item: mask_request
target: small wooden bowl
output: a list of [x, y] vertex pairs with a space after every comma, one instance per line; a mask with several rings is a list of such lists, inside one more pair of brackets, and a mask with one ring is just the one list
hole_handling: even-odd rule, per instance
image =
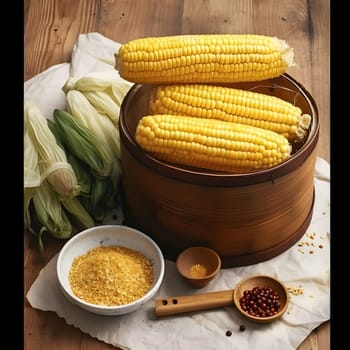
[[[288, 292], [286, 288], [281, 282], [274, 278], [269, 276], [260, 275], [247, 278], [239, 282], [235, 288], [233, 294], [233, 300], [235, 305], [241, 314], [250, 320], [255, 322], [262, 323], [268, 323], [273, 321], [281, 317], [287, 309], [289, 301], [289, 296]], [[245, 290], [251, 290], [255, 287], [269, 287], [279, 294], [279, 300], [281, 305], [277, 313], [272, 316], [263, 317], [253, 316], [249, 314], [243, 310], [240, 304], [240, 299], [243, 295]]]
[[221, 260], [219, 255], [213, 250], [207, 247], [201, 246], [195, 246], [186, 249], [178, 255], [176, 262], [176, 266], [178, 271], [183, 278], [194, 288], [198, 289], [204, 287], [216, 277], [221, 268]]

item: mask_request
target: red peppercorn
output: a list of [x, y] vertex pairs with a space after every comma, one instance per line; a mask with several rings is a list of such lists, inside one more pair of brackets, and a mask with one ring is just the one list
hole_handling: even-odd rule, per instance
[[250, 315], [260, 317], [266, 317], [271, 316], [277, 313], [281, 306], [278, 293], [269, 287], [261, 287], [257, 286], [250, 290], [244, 290], [243, 295], [239, 300], [241, 308]]

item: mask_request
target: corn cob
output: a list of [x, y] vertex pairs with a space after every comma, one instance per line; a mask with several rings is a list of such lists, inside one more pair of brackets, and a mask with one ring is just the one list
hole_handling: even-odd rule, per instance
[[116, 201], [115, 193], [113, 190], [113, 186], [112, 181], [110, 177], [93, 177], [91, 185], [91, 190], [89, 195], [80, 196], [80, 200], [82, 204], [96, 222], [101, 222], [104, 218], [106, 214], [106, 210], [108, 207], [111, 208], [116, 206], [115, 199]]
[[184, 35], [157, 37], [149, 37], [133, 40], [123, 44], [115, 55], [115, 67], [122, 78], [132, 82], [146, 84], [169, 83], [224, 83], [262, 80], [277, 77], [284, 73], [294, 62], [294, 56], [293, 49], [284, 41], [274, 37], [260, 35], [218, 34], [201, 34], [199, 35]]
[[87, 165], [68, 150], [66, 152], [67, 159], [70, 164], [71, 164], [74, 171], [77, 177], [78, 183], [80, 186], [80, 191], [79, 196], [84, 195], [89, 195], [91, 191], [92, 181], [93, 176], [90, 171], [90, 169]]
[[61, 203], [63, 207], [67, 211], [68, 215], [69, 218], [74, 226], [79, 230], [85, 229], [91, 227], [95, 225], [95, 223], [93, 219], [88, 212], [81, 203], [77, 195], [76, 197], [61, 199]]
[[38, 154], [38, 163], [41, 179], [42, 182], [45, 178], [53, 189], [62, 196], [74, 196], [78, 194], [80, 190], [76, 177], [71, 165], [68, 162], [64, 151], [58, 144], [54, 135], [49, 128], [46, 117], [42, 113], [38, 106], [32, 101], [24, 101], [24, 126], [25, 130], [31, 139]]
[[38, 153], [32, 140], [27, 130], [24, 134], [24, 188], [34, 188], [40, 186], [41, 181], [41, 177], [39, 167], [39, 158]]
[[111, 69], [111, 70], [91, 72], [84, 75], [78, 78], [70, 77], [66, 82], [62, 88], [62, 90], [66, 93], [71, 90], [77, 90], [82, 92], [89, 91], [104, 91], [108, 90], [112, 86], [118, 88], [125, 94], [132, 84], [129, 82], [122, 79]]
[[132, 85], [133, 84], [119, 77], [113, 69], [112, 70], [92, 72], [78, 78], [71, 77], [67, 80], [62, 89], [68, 96], [68, 92], [72, 90], [77, 90], [86, 96], [89, 101], [99, 113], [104, 114], [111, 119], [116, 128], [118, 126], [120, 107], [123, 99], [126, 94]]
[[38, 153], [27, 131], [24, 135], [24, 198], [24, 228], [27, 229], [31, 226], [31, 220], [29, 210], [29, 206], [37, 187], [39, 187], [41, 182], [41, 177], [38, 162]]
[[44, 230], [49, 232], [53, 237], [65, 239], [70, 237], [72, 233], [72, 226], [61, 204], [59, 197], [56, 192], [51, 189], [47, 181], [46, 180], [38, 187], [33, 196], [33, 205], [35, 209], [36, 217], [38, 221], [44, 228]]
[[120, 111], [120, 104], [115, 103], [115, 101], [112, 96], [112, 94], [105, 91], [84, 91], [84, 95], [99, 114], [103, 115], [108, 117], [115, 127], [118, 128], [119, 117]]
[[291, 142], [298, 142], [303, 140], [306, 136], [311, 120], [311, 116], [307, 114], [302, 114], [302, 110], [298, 107], [278, 97], [251, 91], [219, 86], [199, 84], [187, 84], [175, 85], [161, 85], [155, 88], [150, 101], [150, 113], [155, 114], [163, 114], [186, 115], [196, 117], [211, 118], [250, 125], [274, 131], [279, 133], [286, 137]]
[[108, 116], [97, 111], [84, 94], [77, 90], [71, 90], [67, 92], [67, 108], [72, 117], [83, 124], [94, 133], [102, 147], [109, 151], [111, 159], [115, 160], [120, 157], [120, 149], [119, 132], [118, 130]]
[[241, 173], [271, 167], [284, 161], [290, 156], [291, 146], [286, 138], [272, 131], [251, 126], [217, 120], [183, 116], [163, 115], [149, 115], [141, 118], [136, 129], [135, 139], [141, 148], [158, 158], [170, 162], [194, 167], [228, 172]]
[[111, 154], [108, 149], [101, 144], [95, 134], [80, 121], [73, 118], [71, 114], [63, 110], [55, 109], [54, 112], [54, 119], [56, 124], [56, 128], [60, 138], [60, 140], [64, 140], [66, 147], [77, 157], [90, 167], [94, 174], [100, 176], [109, 176], [111, 173], [113, 159], [112, 159]]
[[54, 135], [56, 139], [57, 143], [61, 148], [65, 150], [66, 157], [68, 162], [72, 167], [77, 179], [78, 185], [79, 183], [80, 189], [79, 196], [84, 195], [89, 195], [91, 190], [92, 176], [89, 166], [82, 161], [73, 154], [64, 143], [64, 139], [62, 139], [62, 135], [59, 132], [55, 123], [48, 119], [48, 125], [51, 131]]

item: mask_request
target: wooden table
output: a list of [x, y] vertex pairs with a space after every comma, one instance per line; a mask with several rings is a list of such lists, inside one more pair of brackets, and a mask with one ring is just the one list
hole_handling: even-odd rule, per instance
[[[330, 126], [330, 0], [311, 2], [304, 0], [267, 0], [261, 1], [245, 0], [82, 0], [24, 0], [24, 80], [29, 79], [53, 65], [70, 61], [72, 47], [80, 33], [97, 32], [115, 41], [122, 43], [132, 39], [145, 36], [208, 33], [252, 33], [276, 36], [287, 41], [294, 49], [297, 66], [291, 68], [288, 72], [306, 88], [314, 98], [318, 106], [320, 122], [320, 138], [318, 148], [319, 156], [329, 161], [330, 157], [329, 136]], [[24, 348], [28, 350], [45, 349], [99, 350], [116, 348], [91, 337], [78, 329], [68, 325], [53, 312], [46, 312], [33, 309], [25, 299], [24, 304]], [[39, 258], [36, 243], [31, 234], [24, 232], [24, 296], [37, 277], [40, 271], [59, 250], [65, 242], [52, 239], [45, 240], [46, 254], [43, 259]], [[330, 350], [330, 322], [328, 321], [312, 332], [298, 348], [298, 350]]]

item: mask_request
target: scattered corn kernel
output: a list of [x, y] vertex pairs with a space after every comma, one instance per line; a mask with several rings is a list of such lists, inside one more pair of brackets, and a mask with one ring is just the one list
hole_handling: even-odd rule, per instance
[[292, 294], [295, 295], [299, 295], [303, 294], [303, 291], [302, 286], [298, 286], [300, 287], [287, 287], [287, 291]]
[[297, 249], [300, 253], [304, 254], [306, 252], [302, 249], [299, 249], [302, 248], [309, 247], [308, 253], [310, 254], [314, 254], [316, 252], [311, 248], [313, 247], [317, 248], [322, 249], [325, 247], [317, 241], [318, 238], [323, 240], [324, 238], [324, 236], [320, 235], [319, 236], [314, 232], [312, 233], [306, 232], [305, 235], [310, 241], [306, 240], [300, 241], [302, 242], [298, 242], [297, 246], [299, 247], [301, 247]]

